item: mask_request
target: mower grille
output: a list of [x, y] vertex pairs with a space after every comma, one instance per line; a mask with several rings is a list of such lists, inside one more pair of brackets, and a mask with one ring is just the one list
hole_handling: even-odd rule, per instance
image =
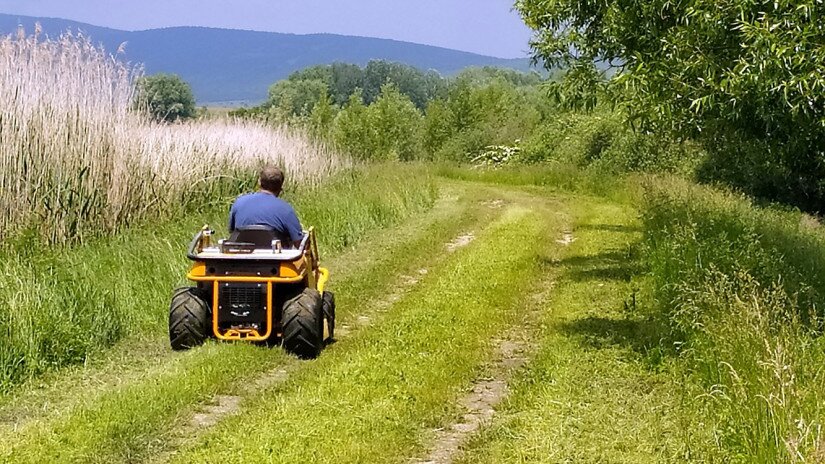
[[265, 284], [235, 283], [225, 283], [220, 285], [219, 294], [218, 320], [222, 323], [262, 324], [266, 318], [266, 288]]

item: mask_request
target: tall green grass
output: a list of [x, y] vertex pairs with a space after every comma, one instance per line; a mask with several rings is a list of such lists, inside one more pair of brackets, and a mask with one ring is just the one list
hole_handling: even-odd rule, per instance
[[813, 218], [791, 210], [755, 207], [746, 197], [675, 179], [650, 180], [642, 208], [649, 262], [659, 310], [671, 323], [677, 341], [682, 342], [681, 355], [692, 378], [701, 389], [696, 405], [704, 410], [717, 438], [717, 449], [704, 451], [713, 459], [741, 462], [820, 462], [825, 451], [825, 404], [821, 401], [825, 385], [825, 340], [821, 337], [825, 304], [825, 231]]
[[[131, 229], [111, 237], [96, 239], [74, 247], [48, 247], [35, 238], [3, 253], [0, 274], [0, 391], [7, 390], [24, 379], [58, 367], [83, 361], [87, 355], [108, 346], [127, 336], [161, 336], [165, 331], [169, 295], [172, 288], [183, 283], [186, 269], [185, 248], [194, 233], [205, 223], [213, 223], [218, 230], [225, 229], [226, 216], [232, 197], [227, 197], [199, 213]], [[305, 186], [289, 192], [288, 199], [294, 203], [304, 226], [317, 226], [322, 253], [336, 252], [356, 243], [365, 233], [394, 223], [431, 207], [437, 195], [433, 179], [424, 167], [391, 165], [348, 170], [337, 175], [324, 185], [316, 187]], [[250, 184], [255, 175], [247, 175]]]

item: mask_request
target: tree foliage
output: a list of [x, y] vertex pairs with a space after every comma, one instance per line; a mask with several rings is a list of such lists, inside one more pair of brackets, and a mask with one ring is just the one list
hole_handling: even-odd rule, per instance
[[196, 103], [191, 87], [177, 75], [161, 73], [140, 78], [137, 83], [137, 91], [135, 97], [135, 106], [144, 110], [157, 120], [170, 122], [182, 119], [187, 119], [196, 116]]
[[308, 114], [320, 95], [321, 84], [325, 85], [331, 100], [335, 105], [344, 106], [359, 88], [363, 103], [369, 105], [378, 99], [384, 85], [391, 84], [402, 94], [406, 96], [421, 110], [425, 108], [428, 101], [444, 94], [447, 86], [446, 80], [434, 71], [424, 72], [407, 65], [379, 60], [372, 60], [363, 68], [353, 64], [338, 63], [311, 67], [294, 73], [286, 80], [276, 83], [270, 90], [268, 105], [275, 108], [290, 110], [292, 114]]
[[353, 93], [348, 104], [337, 116], [333, 129], [334, 140], [340, 146], [360, 159], [381, 160], [394, 160], [409, 161], [417, 158], [419, 154], [419, 134], [423, 116], [410, 100], [391, 84], [385, 84], [373, 105], [364, 106], [360, 92]]
[[[757, 194], [793, 202], [812, 209], [820, 209], [825, 196], [825, 75], [825, 5], [818, 0], [796, 1], [732, 0], [717, 2], [703, 0], [630, 2], [626, 1], [520, 0], [516, 5], [528, 25], [535, 30], [533, 45], [536, 56], [549, 65], [566, 67], [574, 78], [585, 76], [597, 61], [614, 65], [618, 74], [605, 87], [611, 99], [624, 103], [632, 120], [642, 129], [666, 131], [701, 140], [718, 155], [726, 155], [737, 167], [719, 165], [719, 156], [713, 160], [717, 165], [708, 169], [709, 175], [722, 174], [726, 179]], [[766, 182], [764, 170], [776, 176]], [[729, 156], [731, 149], [739, 153], [732, 161]]]
[[332, 140], [340, 147], [353, 156], [360, 159], [370, 159], [377, 157], [374, 148], [374, 141], [377, 137], [373, 134], [373, 128], [371, 124], [368, 109], [363, 103], [361, 92], [356, 90], [351, 96], [346, 106], [336, 116], [332, 130]]
[[541, 93], [540, 86], [544, 81], [538, 73], [527, 73], [497, 68], [470, 68], [451, 78], [443, 77], [434, 72], [423, 72], [405, 65], [372, 60], [366, 67], [341, 63], [304, 69], [271, 86], [268, 101], [259, 107], [233, 111], [232, 115], [238, 117], [262, 118], [273, 122], [301, 125], [316, 137], [333, 143], [356, 158], [368, 160], [385, 160], [446, 159], [469, 162], [489, 145], [511, 145], [528, 136], [544, 118], [552, 117], [548, 101]]
[[281, 80], [269, 88], [269, 100], [272, 108], [284, 114], [303, 116], [309, 115], [319, 100], [328, 93], [328, 85], [324, 80], [317, 78], [309, 78], [311, 79], [289, 80]]

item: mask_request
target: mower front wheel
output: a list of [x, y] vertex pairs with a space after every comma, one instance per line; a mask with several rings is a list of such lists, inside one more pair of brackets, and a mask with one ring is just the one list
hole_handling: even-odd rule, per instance
[[283, 339], [283, 345], [286, 350], [304, 359], [316, 358], [320, 353], [323, 347], [324, 337], [324, 316], [322, 296], [317, 290], [310, 288], [305, 288], [302, 293], [286, 302], [283, 307], [282, 319]]
[[170, 306], [169, 321], [169, 336], [172, 349], [177, 351], [189, 349], [203, 344], [210, 334], [211, 312], [205, 296], [205, 292], [197, 288], [191, 287], [177, 288], [173, 293]]

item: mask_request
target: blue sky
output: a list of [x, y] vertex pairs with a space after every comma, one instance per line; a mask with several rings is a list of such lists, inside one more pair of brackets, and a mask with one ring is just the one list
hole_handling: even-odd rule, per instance
[[386, 38], [439, 46], [507, 58], [527, 56], [530, 31], [512, 9], [513, 0], [259, 0], [0, 0], [0, 12], [19, 15], [57, 17], [120, 29], [133, 30], [184, 25], [208, 26], [303, 34], [320, 32]]

